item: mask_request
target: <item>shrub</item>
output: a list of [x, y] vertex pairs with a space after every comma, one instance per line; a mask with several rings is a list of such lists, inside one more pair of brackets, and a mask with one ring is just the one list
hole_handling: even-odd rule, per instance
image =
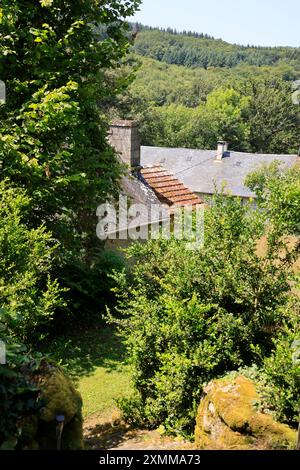
[[36, 229], [29, 228], [24, 222], [24, 217], [30, 208], [30, 200], [24, 191], [10, 187], [7, 183], [2, 181], [0, 186], [0, 293], [1, 321], [6, 324], [11, 334], [16, 336], [23, 341], [32, 341], [38, 337], [45, 335], [56, 309], [63, 306], [61, 295], [62, 291], [57, 281], [51, 277], [52, 263], [52, 257], [56, 247], [52, 240], [51, 235], [43, 226]]
[[[127, 254], [134, 260], [129, 276], [124, 273], [116, 276], [119, 284], [117, 291], [120, 312], [124, 317], [117, 320], [128, 347], [128, 353], [135, 370], [134, 381], [137, 394], [134, 404], [138, 411], [137, 417], [150, 427], [162, 424], [170, 431], [191, 432], [196, 409], [205, 383], [230, 371], [256, 362], [261, 364], [263, 356], [270, 355], [272, 348], [272, 337], [284, 320], [277, 307], [286, 304], [290, 290], [289, 277], [291, 263], [280, 257], [280, 241], [274, 231], [270, 238], [267, 252], [263, 259], [257, 253], [257, 242], [265, 232], [264, 216], [260, 211], [255, 211], [235, 198], [217, 195], [212, 209], [206, 211], [205, 229], [206, 245], [197, 251], [189, 252], [184, 241], [174, 240], [160, 240], [130, 247]], [[125, 404], [126, 414], [132, 408], [127, 400]]]
[[299, 423], [300, 403], [300, 338], [299, 315], [294, 320], [293, 325], [286, 325], [282, 333], [274, 341], [274, 350], [269, 358], [265, 359], [262, 374], [264, 398], [268, 408], [274, 412], [276, 419], [295, 426]]
[[[75, 316], [76, 321], [85, 324], [93, 323], [102, 319], [101, 315], [106, 305], [112, 305], [114, 300], [111, 290], [115, 285], [111, 275], [113, 271], [121, 271], [124, 267], [124, 259], [116, 253], [100, 248], [90, 249], [89, 258], [83, 259], [72, 253], [70, 259], [65, 259], [65, 263], [57, 273], [60, 282], [67, 290], [65, 297], [71, 313], [69, 320], [73, 321]], [[56, 323], [59, 323], [61, 318], [65, 326], [69, 326], [66, 316], [60, 316], [56, 319]]]
[[7, 364], [0, 364], [0, 371], [0, 449], [14, 449], [18, 442], [20, 435], [20, 431], [18, 424], [23, 416], [36, 413], [40, 406], [38, 399], [39, 390], [27, 381], [22, 371], [26, 368], [33, 371], [39, 367], [40, 359], [38, 355], [34, 358], [28, 352], [25, 346], [11, 337], [5, 325], [0, 320], [0, 336], [6, 347], [6, 360]]

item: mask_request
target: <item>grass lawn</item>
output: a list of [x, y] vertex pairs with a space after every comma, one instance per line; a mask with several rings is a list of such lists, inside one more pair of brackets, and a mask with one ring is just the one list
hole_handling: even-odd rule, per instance
[[125, 349], [120, 339], [112, 327], [94, 326], [87, 329], [83, 329], [69, 335], [62, 336], [52, 342], [50, 354], [67, 372], [72, 377], [82, 396], [84, 406], [83, 413], [85, 418], [98, 414], [109, 416], [116, 408], [116, 400], [123, 397], [130, 395], [132, 391], [130, 367], [125, 360]]

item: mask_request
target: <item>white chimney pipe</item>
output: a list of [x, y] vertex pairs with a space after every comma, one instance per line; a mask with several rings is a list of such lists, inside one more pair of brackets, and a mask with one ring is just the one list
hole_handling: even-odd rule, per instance
[[216, 160], [218, 161], [222, 161], [223, 158], [225, 153], [228, 151], [228, 142], [224, 141], [218, 141], [217, 149], [217, 153]]

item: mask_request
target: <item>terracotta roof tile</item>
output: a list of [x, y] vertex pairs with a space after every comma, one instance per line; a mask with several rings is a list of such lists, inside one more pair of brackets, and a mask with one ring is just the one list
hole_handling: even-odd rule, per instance
[[184, 186], [185, 185], [164, 168], [160, 166], [152, 166], [154, 167], [144, 168], [140, 170], [140, 174], [144, 182], [153, 189], [161, 203], [169, 205], [170, 207], [195, 206], [203, 203], [203, 201], [194, 193]]

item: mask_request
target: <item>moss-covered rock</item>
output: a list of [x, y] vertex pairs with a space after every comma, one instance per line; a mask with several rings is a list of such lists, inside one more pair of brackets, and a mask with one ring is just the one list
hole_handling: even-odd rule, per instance
[[61, 449], [78, 450], [83, 449], [82, 399], [72, 382], [60, 368], [42, 360], [39, 370], [27, 379], [40, 390], [40, 398], [41, 406], [37, 415], [26, 417], [20, 424], [22, 431], [22, 435], [21, 440], [23, 449], [37, 448], [42, 449], [57, 449], [59, 424], [56, 418], [63, 417], [63, 424], [61, 436]]
[[39, 419], [37, 415], [28, 415], [30, 416], [23, 417], [20, 423], [19, 422], [19, 426], [22, 431], [21, 437], [21, 441], [23, 448], [29, 448], [35, 440], [35, 436], [36, 436], [38, 431]]
[[275, 422], [271, 415], [265, 414], [257, 411], [257, 405], [260, 401], [254, 382], [242, 376], [229, 377], [211, 382], [205, 389], [205, 395], [201, 401], [198, 411], [195, 432], [195, 440], [197, 448], [239, 450], [250, 449], [290, 449], [295, 448], [296, 438], [296, 432], [285, 425]]
[[57, 367], [46, 363], [40, 371], [35, 379], [37, 384], [41, 391], [41, 399], [45, 402], [45, 406], [40, 410], [40, 419], [46, 422], [50, 422], [55, 421], [57, 415], [63, 415], [65, 419], [65, 424], [67, 424], [77, 415], [81, 413], [82, 401], [80, 394], [78, 393], [69, 377], [65, 375], [63, 371]]

